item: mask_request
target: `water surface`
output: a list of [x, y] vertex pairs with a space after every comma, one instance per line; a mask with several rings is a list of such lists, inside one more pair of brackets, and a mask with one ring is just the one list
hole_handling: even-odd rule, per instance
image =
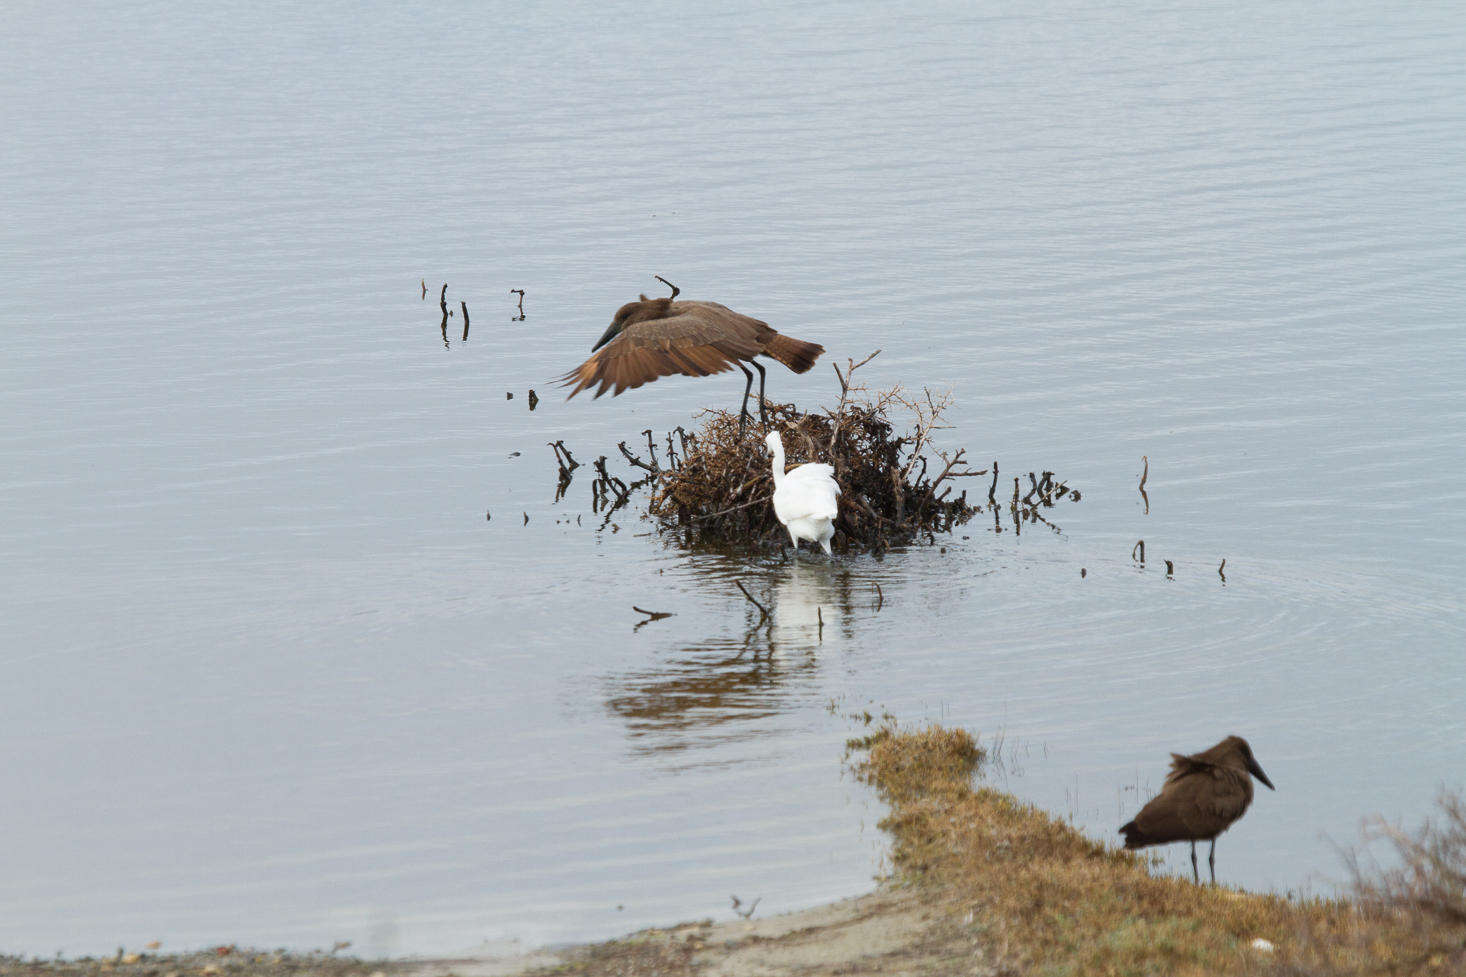
[[[1459, 784], [1466, 713], [1462, 579], [1466, 354], [1466, 23], [1457, 5], [1275, 4], [1106, 9], [1063, 4], [896, 13], [875, 5], [689, 9], [660, 4], [443, 9], [222, 6], [195, 17], [144, 3], [126, 8], [12, 8], [0, 92], [5, 109], [0, 366], [0, 667], [7, 793], [0, 949], [42, 954], [228, 942], [314, 947], [349, 938], [364, 952], [450, 953], [488, 941], [583, 939], [727, 911], [731, 892], [774, 912], [866, 890], [884, 865], [880, 807], [840, 764], [856, 711], [944, 721], [1004, 740], [1004, 784], [1105, 838], [1161, 783], [1167, 754], [1246, 734], [1276, 785], [1218, 846], [1221, 877], [1254, 888], [1325, 890], [1362, 815], [1419, 820], [1440, 784]], [[980, 518], [941, 549], [795, 563], [681, 550], [630, 515], [597, 532], [585, 470], [558, 504], [549, 441], [562, 439], [583, 461], [737, 399], [741, 377], [665, 380], [616, 399], [562, 401], [546, 383], [581, 360], [619, 303], [658, 287], [653, 273], [827, 347], [832, 360], [885, 351], [862, 371], [870, 382], [953, 390], [948, 441], [1012, 474], [1052, 469], [1084, 493], [1020, 535]], [[839, 393], [824, 363], [803, 378], [772, 367], [769, 393], [813, 408]], [[445, 346], [436, 299], [443, 282], [455, 313]], [[734, 579], [773, 607], [766, 632]], [[638, 630], [633, 604], [676, 613]], [[1149, 509], [1135, 489], [1147, 455]]]

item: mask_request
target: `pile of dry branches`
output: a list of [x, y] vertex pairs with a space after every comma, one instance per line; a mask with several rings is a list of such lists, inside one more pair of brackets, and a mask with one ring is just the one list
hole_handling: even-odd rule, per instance
[[[968, 502], [966, 490], [954, 495], [955, 479], [985, 475], [987, 471], [968, 468], [962, 451], [936, 451], [931, 440], [949, 400], [924, 390], [920, 397], [910, 396], [899, 387], [874, 394], [852, 382], [852, 375], [868, 359], [839, 372], [842, 393], [836, 406], [819, 413], [801, 413], [790, 404], [766, 404], [769, 428], [782, 436], [790, 467], [811, 461], [832, 464], [841, 491], [836, 546], [882, 550], [953, 529], [981, 510]], [[773, 513], [771, 460], [758, 424], [742, 429], [735, 413], [711, 410], [700, 431], [683, 439], [683, 454], [670, 453], [653, 484], [649, 511], [666, 526], [686, 533], [690, 542], [725, 542], [781, 545], [787, 536]], [[890, 415], [899, 410], [910, 414], [911, 428], [898, 435]]]

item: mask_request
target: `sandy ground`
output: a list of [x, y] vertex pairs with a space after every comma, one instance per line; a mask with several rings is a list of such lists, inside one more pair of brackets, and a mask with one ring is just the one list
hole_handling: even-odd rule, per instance
[[[890, 889], [799, 912], [725, 923], [700, 922], [643, 931], [603, 943], [535, 951], [516, 956], [407, 961], [365, 961], [322, 954], [281, 955], [238, 950], [222, 956], [214, 952], [58, 961], [0, 960], [0, 976], [50, 977], [306, 977], [547, 977], [551, 975], [636, 975], [640, 977], [764, 977], [951, 973], [941, 965], [954, 963], [952, 940], [934, 938], [934, 925], [912, 889]], [[964, 946], [962, 973], [988, 972]]]
[[[666, 929], [645, 930], [614, 941], [493, 960], [435, 961], [418, 965], [412, 977], [437, 977], [450, 973], [466, 977], [539, 977], [552, 974], [698, 975], [702, 977], [832, 977], [836, 975], [897, 975], [941, 972], [939, 963], [953, 963], [950, 939], [933, 939], [933, 921], [911, 890], [887, 890], [803, 911], [760, 919], [722, 923], [689, 923]], [[982, 973], [985, 969], [966, 947], [964, 973]]]

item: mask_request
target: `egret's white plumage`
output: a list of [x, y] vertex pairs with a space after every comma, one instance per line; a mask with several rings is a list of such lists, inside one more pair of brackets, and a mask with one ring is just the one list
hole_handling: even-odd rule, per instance
[[772, 471], [775, 488], [772, 501], [777, 518], [787, 528], [797, 552], [799, 541], [805, 539], [818, 543], [827, 555], [831, 554], [830, 540], [834, 533], [834, 522], [838, 512], [837, 497], [840, 491], [831, 465], [810, 462], [785, 473], [785, 458], [780, 434], [772, 431], [765, 440], [773, 456]]

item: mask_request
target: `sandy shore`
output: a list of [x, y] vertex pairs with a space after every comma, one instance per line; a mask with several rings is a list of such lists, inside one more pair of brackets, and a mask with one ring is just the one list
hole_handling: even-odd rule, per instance
[[[421, 965], [414, 977], [435, 977], [450, 973], [466, 977], [535, 977], [552, 974], [702, 975], [706, 977], [831, 977], [835, 975], [898, 974], [924, 971], [932, 964], [952, 958], [948, 941], [932, 939], [932, 919], [913, 891], [892, 889], [780, 916], [724, 923], [688, 923], [666, 929], [649, 929], [613, 941], [494, 960], [435, 961]], [[963, 973], [984, 973], [969, 957]]]
[[932, 956], [927, 915], [912, 890], [885, 890], [808, 910], [760, 919], [715, 924], [709, 921], [645, 930], [602, 943], [533, 951], [521, 955], [408, 961], [366, 961], [321, 954], [280, 954], [237, 951], [221, 956], [214, 952], [179, 955], [142, 955], [68, 961], [0, 960], [0, 974], [39, 977], [217, 977], [427, 977], [536, 977], [554, 974], [599, 975], [705, 975], [709, 977], [821, 977], [912, 972]]

